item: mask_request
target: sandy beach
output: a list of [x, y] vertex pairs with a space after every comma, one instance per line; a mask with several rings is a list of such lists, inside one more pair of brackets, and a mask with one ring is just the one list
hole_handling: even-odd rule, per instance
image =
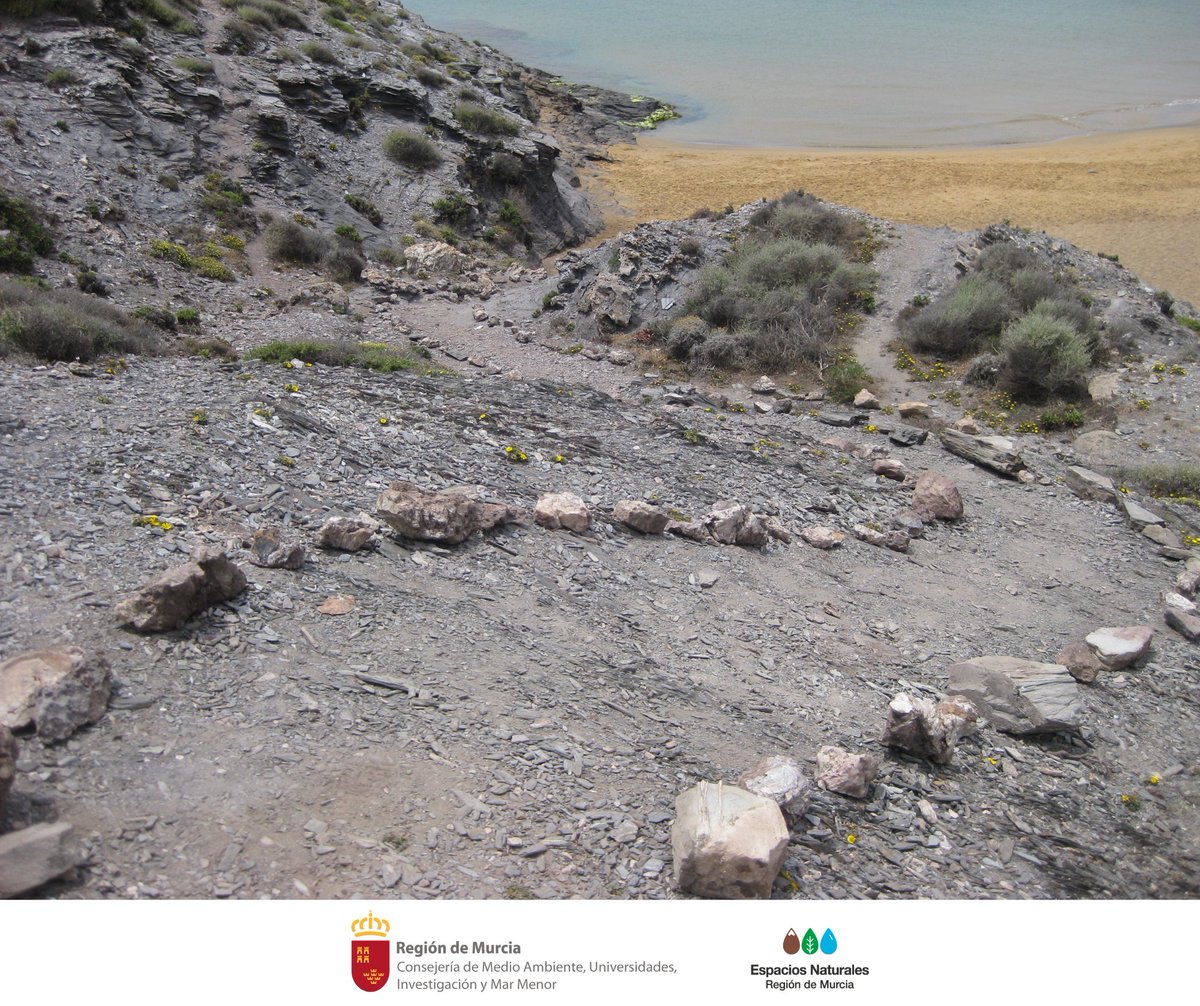
[[1041, 145], [962, 149], [809, 151], [681, 146], [658, 134], [610, 150], [615, 162], [604, 167], [595, 182], [615, 196], [614, 230], [640, 220], [684, 217], [701, 207], [720, 207], [778, 195], [794, 187], [892, 220], [971, 230], [1000, 220], [1058, 235], [1090, 250], [1116, 255], [1146, 283], [1200, 306], [1200, 125], [1168, 129], [1087, 136]]

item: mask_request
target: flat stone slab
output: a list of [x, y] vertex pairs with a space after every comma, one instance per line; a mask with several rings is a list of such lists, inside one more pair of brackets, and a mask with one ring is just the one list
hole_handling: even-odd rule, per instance
[[68, 822], [50, 824], [38, 824], [0, 836], [0, 899], [16, 897], [34, 890], [83, 862], [74, 835], [74, 829]]
[[1000, 731], [1017, 735], [1027, 735], [1076, 730], [1082, 711], [1080, 689], [1067, 667], [1006, 656], [987, 656], [951, 665], [947, 693], [968, 698]]

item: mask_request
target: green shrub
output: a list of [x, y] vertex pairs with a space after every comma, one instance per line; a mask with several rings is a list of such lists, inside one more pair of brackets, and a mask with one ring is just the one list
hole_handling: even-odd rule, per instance
[[0, 279], [0, 356], [20, 351], [45, 360], [89, 360], [107, 353], [155, 353], [158, 348], [158, 337], [145, 322], [102, 300], [76, 291], [46, 289], [30, 282]]
[[1085, 340], [1070, 323], [1046, 314], [1033, 312], [1013, 322], [1004, 329], [999, 346], [999, 352], [1004, 361], [1000, 377], [1001, 383], [1017, 399], [1023, 401], [1042, 401], [1055, 394], [1067, 394], [1082, 391], [1091, 357]]
[[78, 84], [81, 80], [73, 70], [66, 68], [57, 68], [50, 71], [47, 75], [45, 81], [47, 85], [53, 89], [57, 89]]
[[398, 163], [416, 170], [425, 170], [436, 166], [441, 163], [442, 157], [436, 146], [428, 138], [403, 130], [397, 130], [390, 133], [384, 142], [384, 151], [387, 156]]
[[473, 210], [471, 203], [460, 193], [448, 193], [432, 203], [432, 208], [437, 219], [458, 227], [467, 222]]
[[127, 0], [128, 6], [177, 33], [194, 35], [199, 34], [199, 27], [190, 12], [195, 10], [198, 5], [194, 0], [180, 0], [176, 3], [169, 0]]
[[460, 102], [454, 109], [454, 116], [464, 128], [473, 132], [489, 135], [505, 135], [514, 136], [518, 134], [520, 128], [517, 122], [498, 112], [473, 102]]
[[175, 315], [175, 319], [180, 327], [193, 327], [199, 325], [201, 316], [199, 309], [192, 307], [179, 308]]
[[765, 240], [795, 239], [808, 244], [823, 244], [836, 246], [847, 252], [853, 251], [856, 243], [866, 238], [869, 232], [863, 223], [847, 214], [828, 207], [798, 189], [754, 211], [750, 219], [751, 233]]
[[176, 316], [168, 310], [150, 305], [142, 305], [133, 309], [130, 314], [135, 317], [166, 331], [176, 331]]
[[213, 64], [208, 60], [182, 55], [175, 57], [172, 61], [173, 65], [189, 73], [199, 77], [208, 76], [213, 73]]
[[350, 283], [359, 281], [362, 271], [366, 264], [365, 260], [357, 249], [339, 241], [329, 248], [322, 260], [322, 268], [330, 278], [339, 283]]
[[190, 269], [193, 265], [193, 258], [186, 248], [181, 244], [167, 240], [156, 240], [151, 242], [149, 252], [152, 256], [172, 262], [181, 268]]
[[422, 84], [427, 87], [435, 89], [440, 89], [450, 83], [449, 78], [436, 70], [427, 66], [418, 65], [413, 72], [413, 76]]
[[1062, 291], [1059, 285], [1050, 274], [1039, 268], [1027, 267], [1015, 271], [1008, 279], [1007, 285], [1019, 310], [1023, 312], [1031, 310], [1039, 301], [1051, 300], [1057, 297]]
[[844, 403], [851, 403], [857, 393], [870, 383], [870, 375], [857, 359], [849, 355], [840, 355], [826, 370], [823, 378], [827, 396], [834, 401]]
[[376, 206], [364, 197], [353, 193], [347, 193], [344, 197], [346, 203], [353, 209], [377, 227], [381, 226], [383, 218], [382, 214]]
[[211, 256], [199, 256], [193, 260], [193, 268], [201, 277], [229, 282], [235, 279], [235, 275], [232, 270], [219, 259]]
[[311, 228], [307, 228], [293, 220], [282, 218], [274, 218], [267, 225], [263, 233], [264, 248], [269, 258], [278, 262], [287, 262], [297, 264], [314, 264], [320, 261], [325, 252], [327, 243], [321, 235]]
[[220, 337], [198, 338], [191, 336], [186, 336], [175, 346], [175, 351], [183, 355], [208, 359], [216, 359], [228, 361], [235, 361], [240, 357], [229, 341]]
[[[288, 28], [299, 30], [307, 30], [307, 23], [293, 5], [275, 0], [221, 0], [223, 6], [236, 9], [239, 16], [246, 20], [269, 29]], [[249, 16], [247, 12], [253, 12], [253, 19]]]
[[959, 282], [950, 293], [902, 323], [902, 332], [907, 343], [915, 350], [943, 357], [958, 358], [975, 353], [995, 340], [1003, 327], [1013, 317], [1014, 309], [1010, 296], [1003, 285], [982, 275], [968, 275]]
[[322, 43], [310, 40], [301, 43], [300, 50], [310, 59], [316, 62], [328, 65], [338, 65], [340, 61], [332, 49]]
[[336, 226], [334, 232], [336, 237], [355, 246], [361, 246], [363, 240], [361, 235], [353, 225], [343, 225]]
[[53, 236], [41, 222], [39, 212], [27, 201], [11, 194], [0, 186], [0, 272], [32, 273], [34, 256], [48, 256], [53, 250]]
[[1048, 431], [1070, 428], [1075, 428], [1083, 425], [1085, 417], [1082, 411], [1075, 405], [1064, 405], [1057, 408], [1044, 411], [1040, 414], [1038, 421], [1041, 428]]

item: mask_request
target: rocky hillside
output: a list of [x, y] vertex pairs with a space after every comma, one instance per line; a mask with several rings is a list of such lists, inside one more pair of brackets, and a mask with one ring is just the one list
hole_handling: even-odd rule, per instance
[[[0, 279], [0, 895], [73, 898], [249, 897], [662, 898], [686, 894], [820, 898], [1180, 897], [1200, 892], [1200, 673], [1197, 357], [1192, 307], [1170, 304], [1117, 265], [1046, 236], [1001, 227], [966, 235], [853, 218], [853, 269], [822, 251], [830, 275], [851, 276], [829, 358], [769, 376], [696, 366], [690, 343], [664, 341], [712, 267], [745, 248], [762, 205], [649, 224], [543, 266], [537, 256], [576, 243], [598, 225], [576, 174], [658, 104], [561, 83], [383, 4], [89, 4], [17, 2], [29, 18], [0, 26], [8, 137], [0, 152], [5, 270], [33, 277]], [[934, 310], [999, 247], [1085, 306], [1098, 351], [1079, 400], [1006, 404], [1001, 387], [967, 382], [967, 366], [909, 354], [899, 340], [917, 311]], [[729, 821], [735, 861], [707, 854], [691, 817], [719, 783], [744, 785], [754, 827]], [[834, 360], [866, 368], [845, 397], [830, 378]]]

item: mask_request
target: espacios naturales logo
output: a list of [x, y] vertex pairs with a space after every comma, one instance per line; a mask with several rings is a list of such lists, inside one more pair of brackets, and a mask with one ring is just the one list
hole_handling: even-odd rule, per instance
[[827, 928], [819, 939], [813, 929], [809, 928], [801, 938], [794, 929], [789, 929], [783, 941], [783, 949], [787, 954], [792, 955], [802, 952], [807, 955], [814, 955], [819, 952], [828, 955], [836, 953], [838, 946], [837, 939], [831, 928]]

